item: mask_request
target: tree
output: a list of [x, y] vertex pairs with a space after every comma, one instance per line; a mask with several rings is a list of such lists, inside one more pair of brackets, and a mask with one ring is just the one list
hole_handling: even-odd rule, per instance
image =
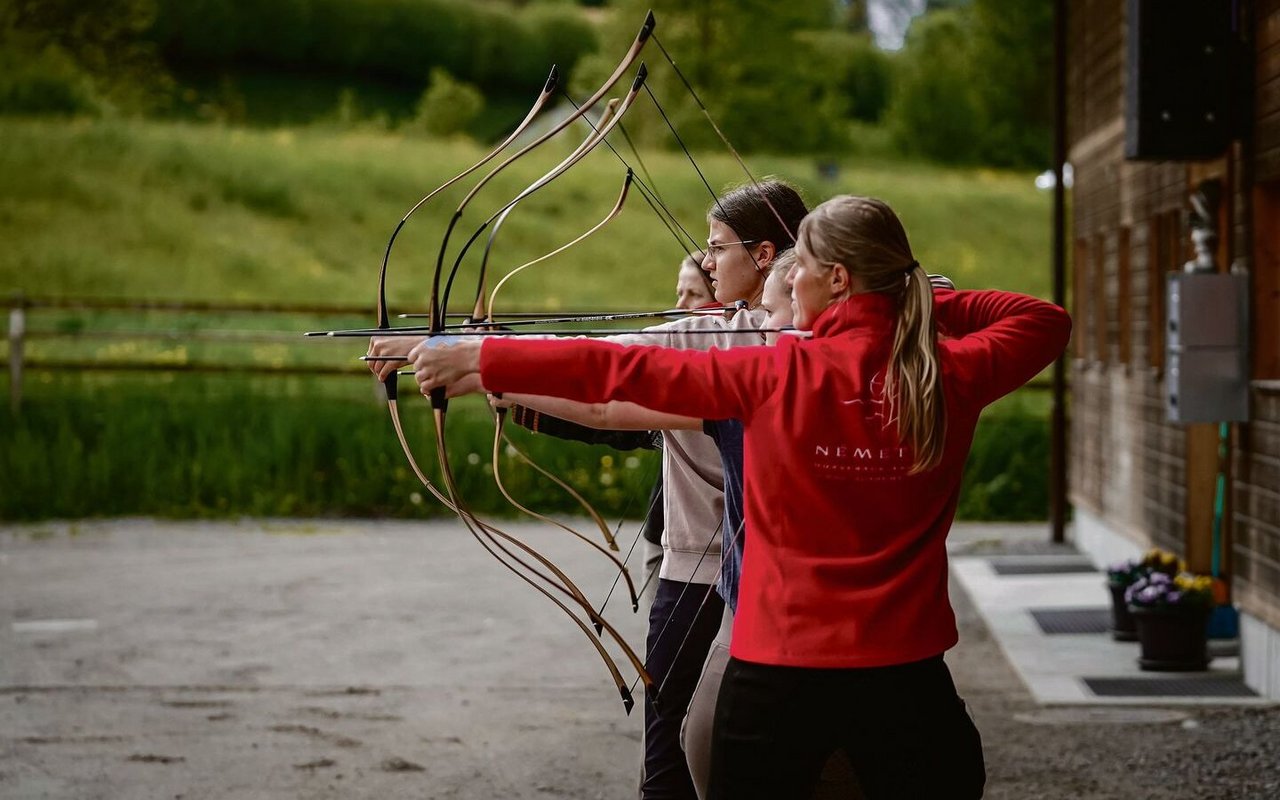
[[1052, 5], [1038, 0], [977, 0], [957, 3], [955, 8], [933, 11], [917, 19], [910, 28], [904, 50], [899, 57], [890, 116], [895, 138], [903, 149], [943, 161], [979, 161], [999, 166], [1038, 167], [1048, 162], [1052, 123], [1050, 83], [1052, 64]]
[[870, 32], [868, 0], [843, 0], [839, 4], [839, 17], [842, 27], [850, 33], [859, 34], [866, 34]]
[[973, 21], [973, 45], [970, 52], [976, 109], [985, 131], [981, 156], [988, 163], [1007, 166], [1043, 166], [1049, 163], [1052, 134], [1052, 76], [1053, 4], [1034, 0], [974, 0], [972, 7]]
[[75, 95], [89, 90], [95, 99], [93, 105], [107, 104], [126, 111], [147, 110], [167, 101], [172, 83], [147, 35], [156, 14], [156, 0], [98, 0], [88, 3], [71, 0], [0, 0], [0, 49], [6, 50], [9, 58], [40, 69], [43, 81], [64, 81], [78, 84]]
[[[594, 88], [613, 67], [617, 57], [632, 40], [647, 9], [654, 9], [660, 38], [728, 138], [740, 150], [820, 151], [839, 146], [844, 134], [845, 101], [835, 76], [803, 33], [832, 28], [832, 9], [829, 0], [795, 0], [785, 3], [763, 0], [700, 0], [693, 3], [670, 0], [621, 0], [616, 7], [613, 23], [603, 37], [602, 51], [581, 67], [575, 89], [579, 97]], [[676, 74], [650, 43], [644, 57], [650, 68], [649, 84], [687, 144], [720, 147], [719, 141]], [[639, 133], [648, 141], [670, 142], [672, 137], [657, 114], [643, 107], [632, 112], [624, 123], [633, 134]]]
[[970, 46], [971, 28], [967, 15], [954, 11], [940, 11], [921, 17], [910, 28], [904, 49], [899, 56], [892, 103], [888, 115], [895, 142], [905, 153], [916, 153], [942, 162], [961, 162], [974, 160], [978, 154], [977, 143], [982, 134], [970, 73]]

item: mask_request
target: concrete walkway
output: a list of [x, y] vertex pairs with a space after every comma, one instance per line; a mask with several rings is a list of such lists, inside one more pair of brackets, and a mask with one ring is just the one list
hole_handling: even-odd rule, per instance
[[[0, 798], [473, 798], [480, 799], [633, 798], [639, 758], [639, 715], [626, 716], [602, 662], [581, 632], [547, 601], [500, 568], [453, 519], [429, 524], [356, 521], [216, 523], [120, 520], [0, 527]], [[1041, 670], [1067, 661], [1025, 659], [1025, 654], [1064, 640], [1045, 636], [1016, 643], [1014, 599], [1040, 590], [996, 591], [1002, 580], [983, 573], [992, 558], [1044, 553], [1043, 527], [959, 526], [951, 538], [956, 557], [952, 592], [962, 639], [947, 658], [984, 738], [991, 800], [1132, 800], [1154, 786], [1176, 786], [1189, 797], [1280, 798], [1280, 712], [1273, 708], [1199, 707], [1061, 709], [1036, 702]], [[530, 524], [509, 528], [545, 551], [577, 579], [588, 598], [602, 599], [615, 573], [608, 561], [561, 532]], [[634, 647], [643, 643], [644, 619], [615, 598], [608, 615]], [[1058, 599], [1099, 605], [1102, 589], [1095, 575]], [[1132, 670], [1132, 652], [1115, 650], [1114, 670]]]
[[1258, 697], [1241, 682], [1237, 640], [1210, 642], [1211, 663], [1208, 672], [1190, 673], [1144, 672], [1137, 666], [1138, 643], [1114, 641], [1110, 634], [1110, 602], [1102, 569], [1070, 546], [1050, 546], [1044, 525], [958, 525], [950, 539], [952, 573], [969, 596], [1002, 651], [1039, 704], [1126, 705], [1270, 705], [1270, 701]]

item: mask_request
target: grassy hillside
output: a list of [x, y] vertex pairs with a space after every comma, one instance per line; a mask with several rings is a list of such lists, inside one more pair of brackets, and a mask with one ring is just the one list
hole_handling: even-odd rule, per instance
[[[416, 199], [485, 153], [472, 143], [418, 140], [377, 132], [314, 128], [267, 131], [155, 122], [91, 121], [68, 123], [0, 120], [0, 294], [369, 304], [370, 313], [349, 324], [370, 324], [378, 269], [389, 232]], [[136, 514], [373, 515], [422, 516], [445, 512], [423, 494], [401, 455], [367, 378], [96, 373], [70, 369], [30, 371], [21, 415], [0, 406], [0, 473], [9, 482], [0, 496], [0, 519]], [[1048, 198], [1033, 189], [1031, 175], [945, 169], [913, 163], [849, 160], [829, 183], [805, 159], [761, 158], [751, 164], [758, 175], [775, 174], [799, 183], [812, 203], [841, 191], [882, 196], [902, 214], [922, 263], [968, 287], [995, 286], [1044, 295], [1048, 286]], [[76, 335], [28, 340], [28, 359], [254, 364], [279, 367], [301, 362], [352, 366], [363, 341], [304, 341], [292, 334], [321, 321], [262, 314], [179, 316], [168, 313], [58, 311], [31, 315], [30, 331]], [[620, 217], [581, 245], [514, 278], [501, 305], [510, 309], [649, 309], [669, 307], [680, 248], [635, 190]], [[1014, 397], [980, 427], [960, 513], [983, 518], [1035, 518], [1046, 509], [1044, 397]], [[494, 277], [577, 236], [613, 208], [624, 169], [602, 150], [514, 211], [494, 248]], [[620, 454], [540, 437], [520, 437], [536, 456], [610, 514], [638, 515], [654, 472], [653, 454]], [[443, 228], [467, 186], [443, 195], [413, 218], [396, 244], [389, 280], [392, 311], [423, 310]], [[471, 504], [487, 513], [512, 513], [486, 473], [492, 431], [482, 399], [457, 402], [450, 426], [450, 455]], [[644, 160], [655, 184], [695, 239], [703, 240], [709, 196], [682, 154], [648, 153]], [[454, 238], [453, 252], [485, 218], [569, 151], [567, 142], [513, 166], [480, 195]], [[543, 511], [578, 513], [573, 501], [530, 470], [511, 462], [506, 483], [528, 504]], [[404, 398], [406, 424], [422, 463], [435, 472], [423, 404]], [[739, 168], [723, 154], [699, 154], [698, 161], [714, 186], [741, 182]], [[248, 330], [284, 332], [283, 339], [190, 341], [184, 333], [200, 326], [233, 335]], [[474, 262], [468, 262], [453, 308], [470, 308]]]
[[[418, 140], [379, 132], [307, 129], [268, 131], [148, 122], [88, 121], [74, 123], [0, 120], [0, 281], [0, 292], [165, 298], [343, 302], [371, 299], [383, 248], [397, 220], [423, 194], [484, 153], [471, 143]], [[1049, 197], [1034, 190], [1030, 174], [948, 169], [912, 163], [845, 162], [836, 181], [823, 181], [807, 159], [759, 158], [752, 165], [757, 174], [776, 174], [800, 184], [811, 203], [841, 191], [881, 196], [902, 215], [920, 259], [930, 270], [950, 273], [961, 286], [996, 286], [1043, 295], [1049, 286]], [[590, 240], [513, 280], [507, 302], [517, 308], [648, 308], [670, 305], [674, 266], [683, 252], [634, 191], [622, 215]], [[571, 239], [607, 213], [618, 193], [624, 168], [604, 148], [520, 207], [511, 217], [494, 252], [493, 270], [504, 271]], [[420, 308], [443, 228], [462, 191], [451, 191], [418, 213], [402, 235], [392, 263], [390, 289], [396, 309]], [[654, 182], [694, 236], [703, 239], [709, 196], [681, 154], [659, 153], [644, 156]], [[513, 166], [482, 193], [459, 228], [464, 235], [567, 151], [563, 143]], [[744, 180], [736, 164], [721, 154], [702, 154], [697, 160], [717, 188]]]

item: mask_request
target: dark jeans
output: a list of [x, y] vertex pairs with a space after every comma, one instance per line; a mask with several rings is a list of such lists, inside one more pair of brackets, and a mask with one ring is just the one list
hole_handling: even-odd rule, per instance
[[724, 606], [713, 588], [708, 599], [709, 585], [659, 579], [649, 618], [647, 642], [647, 668], [660, 694], [656, 708], [650, 696], [645, 697], [644, 769], [641, 796], [645, 800], [693, 800], [697, 798], [680, 740], [681, 725], [710, 647], [718, 631]]
[[955, 690], [954, 683], [941, 655], [927, 660], [888, 667], [853, 669], [815, 669], [759, 665], [730, 658], [719, 695], [713, 736], [710, 797], [714, 800], [787, 800], [809, 798], [830, 753], [842, 748], [852, 765], [867, 800], [965, 800], [982, 797], [985, 773], [980, 737]]

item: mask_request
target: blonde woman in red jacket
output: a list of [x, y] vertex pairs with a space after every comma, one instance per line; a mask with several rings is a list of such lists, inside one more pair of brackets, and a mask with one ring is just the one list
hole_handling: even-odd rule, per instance
[[670, 413], [744, 421], [747, 547], [729, 661], [717, 706], [712, 761], [711, 798], [786, 798], [806, 796], [829, 752], [844, 749], [868, 798], [980, 798], [985, 778], [980, 739], [957, 694], [942, 654], [958, 640], [948, 595], [945, 538], [956, 509], [962, 471], [981, 409], [1029, 380], [1063, 353], [1071, 326], [1064, 310], [1033, 298], [1001, 292], [933, 292], [896, 215], [879, 199], [840, 196], [821, 204], [801, 223], [791, 281], [797, 327], [814, 333], [808, 341], [787, 337], [776, 347], [688, 352], [587, 341], [533, 342], [498, 340], [414, 349], [415, 369], [423, 391], [478, 375], [486, 390], [556, 394], [592, 403], [618, 398]]

